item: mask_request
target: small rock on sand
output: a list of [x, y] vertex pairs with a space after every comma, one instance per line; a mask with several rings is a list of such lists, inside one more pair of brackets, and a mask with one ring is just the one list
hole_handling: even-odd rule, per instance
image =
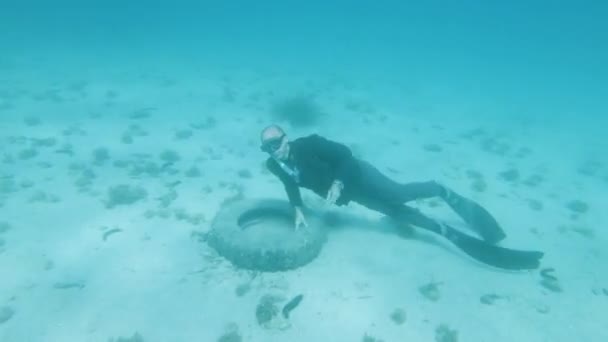
[[2, 324], [11, 319], [15, 312], [11, 307], [6, 306], [2, 306], [1, 308], [0, 306], [0, 324]]

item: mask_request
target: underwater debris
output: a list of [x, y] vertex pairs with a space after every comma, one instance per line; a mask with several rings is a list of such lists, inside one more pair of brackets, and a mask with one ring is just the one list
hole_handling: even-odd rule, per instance
[[106, 208], [113, 208], [120, 205], [130, 205], [134, 203], [147, 197], [147, 193], [145, 189], [139, 186], [132, 186], [124, 184], [120, 184], [109, 188], [107, 193], [108, 197], [106, 204]]
[[56, 282], [53, 286], [54, 289], [71, 289], [73, 288], [82, 289], [86, 286], [83, 282], [73, 281], [67, 281], [63, 282]]
[[390, 317], [393, 322], [398, 325], [405, 323], [406, 319], [406, 314], [405, 310], [401, 309], [402, 308], [397, 308], [391, 313]]
[[53, 137], [49, 137], [51, 138], [32, 138], [32, 145], [36, 147], [52, 147], [56, 145], [57, 143], [57, 139]]
[[547, 289], [553, 292], [562, 292], [562, 289], [559, 283], [558, 278], [554, 275], [555, 269], [553, 268], [544, 268], [540, 270], [541, 279], [540, 284]]
[[62, 133], [65, 136], [74, 136], [76, 135], [81, 136], [85, 136], [87, 135], [86, 131], [77, 125], [71, 125], [63, 130]]
[[[240, 284], [235, 288], [235, 293], [238, 297], [242, 297], [243, 296], [249, 292], [251, 288], [251, 284], [248, 282]], [[206, 240], [206, 237], [203, 236], [202, 242]]]
[[55, 149], [55, 153], [59, 154], [63, 154], [67, 155], [71, 157], [74, 155], [73, 147], [71, 144], [67, 143], [66, 143], [56, 150]]
[[566, 207], [572, 211], [576, 213], [581, 214], [587, 212], [589, 208], [589, 206], [586, 202], [579, 200], [572, 200], [566, 204]]
[[6, 322], [11, 319], [14, 315], [15, 313], [14, 309], [8, 306], [4, 306], [0, 307], [0, 324], [2, 324]]
[[192, 167], [186, 171], [185, 171], [184, 175], [187, 177], [192, 178], [200, 177], [202, 173], [201, 173], [200, 169], [195, 166]]
[[425, 144], [424, 146], [423, 144], [423, 149], [430, 152], [440, 152], [443, 150], [442, 147], [437, 144]]
[[441, 284], [440, 282], [432, 282], [427, 284], [420, 287], [419, 288], [419, 292], [426, 298], [434, 302], [440, 299], [440, 293], [438, 285], [442, 285]]
[[0, 234], [4, 233], [11, 229], [11, 225], [6, 221], [0, 221]]
[[180, 221], [184, 221], [192, 225], [198, 225], [206, 221], [204, 214], [200, 213], [190, 213], [185, 210], [186, 209], [180, 208], [176, 208], [174, 211], [174, 218]]
[[30, 127], [39, 125], [41, 122], [40, 118], [31, 116], [29, 116], [24, 118], [24, 122], [27, 126], [31, 126]]
[[544, 178], [540, 175], [535, 174], [528, 177], [528, 178], [523, 181], [523, 184], [530, 187], [535, 187], [542, 183], [544, 180]]
[[500, 299], [504, 299], [504, 297], [496, 294], [490, 293], [492, 294], [486, 294], [481, 296], [480, 298], [480, 302], [483, 304], [489, 305], [493, 305], [495, 302], [496, 301]]
[[194, 123], [190, 124], [190, 128], [191, 127], [198, 130], [208, 129], [211, 129], [215, 127], [217, 123], [216, 119], [213, 117], [209, 116], [203, 121], [198, 123]]
[[537, 304], [535, 307], [537, 312], [542, 314], [546, 314], [550, 312], [550, 308], [548, 305], [544, 304]]
[[6, 194], [16, 192], [18, 189], [17, 184], [13, 177], [14, 176], [5, 176], [7, 177], [0, 178], [0, 194]]
[[95, 173], [95, 172], [89, 169], [83, 169], [78, 173], [80, 173], [74, 182], [75, 186], [81, 191], [83, 192], [87, 190], [93, 183], [93, 180], [97, 177]]
[[260, 300], [259, 304], [256, 307], [256, 318], [259, 325], [263, 326], [271, 321], [278, 314], [279, 310], [277, 304], [281, 299], [279, 297], [271, 295], [264, 295]]
[[363, 342], [382, 342], [384, 341], [380, 339], [369, 335], [367, 333], [363, 336], [362, 341]]
[[510, 169], [499, 173], [499, 176], [504, 180], [509, 182], [513, 182], [517, 181], [520, 177], [519, 171], [515, 169]]
[[219, 337], [217, 341], [220, 342], [241, 342], [242, 338], [239, 332], [238, 327], [236, 324], [229, 324], [227, 328], [225, 333]]
[[504, 156], [512, 149], [507, 143], [503, 142], [491, 137], [483, 139], [480, 143], [481, 149], [486, 152], [495, 154], [500, 156]]
[[595, 233], [594, 230], [588, 227], [584, 226], [573, 226], [569, 229], [574, 232], [579, 234], [584, 237], [589, 239], [593, 239], [595, 237]]
[[108, 237], [116, 233], [122, 232], [123, 230], [119, 228], [115, 228], [108, 230], [104, 232], [102, 236], [102, 240], [105, 241], [109, 238]]
[[152, 112], [158, 109], [154, 107], [147, 107], [145, 108], [138, 109], [129, 114], [128, 117], [129, 119], [133, 119], [137, 120], [149, 118], [151, 116], [151, 112]]
[[237, 175], [241, 178], [247, 179], [252, 178], [252, 176], [251, 172], [247, 169], [240, 169], [237, 173]]
[[435, 341], [438, 342], [457, 342], [458, 340], [458, 334], [457, 330], [453, 330], [449, 328], [446, 324], [440, 324], [435, 330]]
[[32, 148], [28, 148], [21, 150], [18, 154], [18, 158], [22, 160], [28, 160], [33, 158], [37, 156], [38, 155], [38, 151], [36, 149]]
[[477, 192], [483, 192], [485, 191], [487, 187], [487, 183], [482, 179], [476, 179], [472, 182], [471, 187], [471, 189]]
[[173, 190], [172, 188], [169, 192], [156, 198], [160, 203], [160, 207], [165, 208], [169, 207], [169, 205], [177, 199], [178, 195], [177, 191]]
[[106, 99], [111, 100], [112, 100], [118, 97], [120, 94], [119, 92], [112, 90], [107, 90], [105, 94]]
[[144, 342], [144, 338], [137, 332], [135, 332], [133, 336], [129, 337], [119, 337], [116, 339], [113, 338], [109, 339], [109, 342]]
[[40, 190], [35, 192], [28, 198], [28, 202], [33, 203], [57, 203], [61, 201], [61, 200], [58, 196], [44, 192]]
[[159, 156], [162, 161], [166, 163], [174, 163], [180, 160], [181, 158], [179, 154], [176, 151], [172, 150], [163, 150], [165, 151], [161, 152]]
[[579, 167], [577, 171], [581, 174], [587, 176], [594, 176], [601, 170], [602, 164], [602, 163], [592, 160], [588, 160], [590, 161], [587, 161]]
[[280, 315], [279, 314], [279, 308], [278, 303], [284, 300], [282, 296], [266, 294], [262, 297], [256, 308], [256, 318], [259, 325], [266, 329], [281, 330], [285, 330], [291, 327], [290, 321]]
[[186, 140], [193, 136], [193, 131], [189, 129], [182, 129], [177, 131], [176, 130], [174, 137], [175, 140]]
[[108, 160], [109, 158], [109, 152], [107, 148], [101, 147], [100, 148], [96, 148], [92, 153], [94, 162], [96, 165], [102, 164]]
[[121, 136], [121, 142], [125, 144], [132, 144], [133, 142], [133, 138], [130, 134], [129, 132], [124, 132]]
[[541, 270], [540, 273], [544, 280], [545, 279], [551, 280], [553, 281], [557, 281], [557, 279], [553, 274], [555, 270], [554, 268], [545, 268]]
[[303, 294], [299, 294], [292, 299], [286, 304], [284, 306], [282, 310], [282, 314], [284, 318], [288, 319], [291, 311], [293, 310], [299, 305], [303, 298]]
[[528, 147], [520, 147], [515, 154], [515, 157], [520, 158], [524, 158], [532, 154], [533, 151]]

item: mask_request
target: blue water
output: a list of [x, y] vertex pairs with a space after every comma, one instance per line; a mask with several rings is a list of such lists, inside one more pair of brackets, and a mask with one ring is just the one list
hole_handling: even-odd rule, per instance
[[288, 70], [318, 73], [341, 73], [353, 78], [380, 77], [403, 82], [422, 84], [441, 84], [443, 96], [489, 98], [502, 109], [496, 115], [544, 115], [548, 117], [580, 115], [599, 117], [603, 115], [602, 101], [606, 95], [608, 47], [605, 42], [608, 29], [605, 17], [608, 5], [600, 1], [571, 2], [565, 1], [518, 1], [506, 3], [471, 1], [451, 2], [433, 1], [423, 4], [406, 4], [396, 1], [367, 2], [363, 1], [301, 2], [277, 2], [205, 1], [200, 4], [188, 2], [174, 4], [105, 2], [101, 5], [57, 2], [52, 5], [12, 4], [6, 1], [2, 5], [1, 35], [5, 59], [35, 55], [38, 59], [50, 55], [75, 54], [88, 58], [98, 57], [98, 64], [110, 57], [157, 61], [166, 58], [181, 62], [231, 68], [268, 68], [280, 73]]
[[[140, 331], [147, 341], [217, 340], [227, 324], [236, 324], [244, 341], [316, 340], [339, 341], [371, 335], [390, 341], [400, 337], [418, 340], [434, 336], [442, 302], [424, 311], [432, 324], [424, 329], [423, 317], [410, 317], [399, 332], [388, 318], [393, 307], [382, 313], [382, 323], [361, 326], [374, 318], [347, 314], [335, 327], [306, 325], [268, 334], [251, 319], [257, 299], [274, 278], [253, 286], [251, 297], [223, 304], [207, 330], [192, 321], [181, 324], [179, 316], [168, 317], [165, 325], [142, 304], [162, 296], [163, 308], [176, 311], [193, 292], [207, 305], [218, 305], [200, 293], [230, 288], [248, 275], [227, 266], [209, 277], [227, 276], [230, 285], [209, 281], [217, 288], [188, 288], [175, 298], [165, 295], [179, 290], [169, 281], [142, 291], [139, 283], [156, 283], [158, 274], [170, 273], [173, 282], [203, 263], [192, 244], [190, 231], [205, 232], [218, 208], [238, 189], [248, 195], [282, 196], [281, 187], [258, 167], [263, 160], [257, 145], [259, 129], [272, 121], [272, 103], [283, 98], [312, 94], [325, 117], [309, 126], [279, 122], [297, 136], [320, 131], [348, 144], [355, 150], [403, 179], [441, 178], [491, 207], [513, 234], [510, 246], [541, 248], [566, 285], [560, 294], [539, 287], [533, 276], [508, 282], [502, 273], [486, 280], [500, 293], [517, 299], [498, 309], [504, 321], [489, 324], [502, 330], [521, 330], [528, 341], [569, 341], [575, 335], [586, 341], [600, 341], [607, 336], [598, 320], [608, 309], [608, 280], [600, 271], [608, 258], [602, 248], [608, 239], [599, 222], [605, 222], [604, 204], [608, 181], [605, 131], [608, 126], [608, 1], [424, 1], [211, 1], [189, 2], [102, 1], [23, 2], [0, 0], [0, 151], [0, 229], [0, 261], [0, 341], [103, 341]], [[137, 249], [126, 242], [108, 252], [97, 231], [127, 225], [107, 241], [130, 236], [136, 244], [151, 236], [172, 246], [161, 245], [164, 266], [137, 269], [141, 277], [115, 287], [87, 270], [119, 269], [111, 261], [116, 254], [137, 264]], [[133, 211], [118, 212], [103, 205], [107, 189], [119, 183], [142, 184], [150, 196]], [[189, 214], [175, 215], [174, 225], [188, 227], [170, 234], [139, 221], [143, 211], [158, 209], [158, 196], [173, 196], [174, 182], [181, 182], [178, 198], [159, 210], [186, 210]], [[309, 285], [298, 313], [330, 317], [342, 309], [305, 308], [315, 301], [315, 279], [324, 277], [322, 271], [298, 274]], [[400, 281], [389, 277], [362, 295], [383, 300], [344, 309], [371, 312], [387, 300], [380, 289]], [[453, 315], [449, 326], [461, 329], [461, 340], [484, 340], [496, 332], [482, 327], [477, 331]], [[470, 296], [474, 321], [487, 316], [477, 296], [456, 285], [451, 292]], [[112, 304], [141, 290], [124, 320]], [[58, 283], [88, 284], [73, 293], [46, 291]], [[470, 178], [470, 169], [484, 174], [487, 190]], [[90, 157], [108, 150], [111, 161], [97, 164]], [[144, 158], [160, 168], [136, 173]], [[166, 149], [179, 152], [179, 162], [167, 163]], [[526, 179], [540, 175], [544, 180], [537, 187], [526, 185]], [[203, 178], [187, 176], [195, 165], [201, 167]], [[519, 179], [507, 180], [503, 172], [518, 169]], [[65, 229], [36, 231], [56, 221]], [[568, 204], [583, 202], [589, 208], [580, 213]], [[107, 297], [85, 291], [92, 289], [117, 293]], [[231, 314], [227, 308], [237, 306], [249, 313]], [[51, 304], [38, 315], [35, 308], [47, 300]], [[481, 135], [463, 139], [465, 132], [482, 131]], [[334, 294], [331, 282], [318, 286]], [[173, 263], [187, 266], [172, 274]], [[441, 278], [441, 268], [435, 268], [431, 277]], [[210, 309], [202, 309], [204, 318], [214, 316]], [[186, 304], [184, 311], [195, 314], [197, 309]], [[511, 319], [523, 311], [528, 319]], [[489, 271], [475, 268], [468, 276]], [[568, 315], [578, 316], [565, 328]], [[61, 241], [72, 241], [68, 253]], [[508, 147], [500, 153], [493, 149], [502, 144]], [[562, 298], [568, 303], [564, 307], [554, 304]], [[512, 340], [504, 333], [494, 339]], [[208, 218], [197, 222], [197, 213]]]

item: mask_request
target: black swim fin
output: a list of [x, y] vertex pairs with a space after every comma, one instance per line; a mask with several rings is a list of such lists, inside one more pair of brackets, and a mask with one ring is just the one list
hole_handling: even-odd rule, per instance
[[504, 269], [513, 270], [524, 270], [535, 269], [540, 266], [540, 260], [545, 253], [538, 251], [526, 251], [510, 249], [493, 245], [475, 238], [467, 235], [451, 227], [444, 224], [442, 232], [439, 233], [444, 236], [464, 252], [475, 259], [489, 265]]
[[437, 222], [427, 217], [415, 209], [404, 205], [399, 215], [395, 218], [443, 236], [468, 255], [477, 260], [486, 264], [503, 269], [514, 270], [524, 270], [535, 269], [540, 266], [540, 260], [545, 253], [536, 251], [525, 251], [510, 249], [494, 245], [476, 238], [467, 235], [446, 224]]
[[458, 194], [444, 187], [446, 193], [442, 197], [451, 208], [476, 232], [488, 243], [495, 244], [501, 241], [507, 236], [496, 220], [487, 210], [477, 203]]

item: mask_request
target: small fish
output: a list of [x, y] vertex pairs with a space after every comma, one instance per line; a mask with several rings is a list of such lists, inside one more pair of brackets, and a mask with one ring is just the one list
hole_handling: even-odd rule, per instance
[[290, 312], [294, 309], [299, 305], [303, 298], [302, 294], [296, 296], [292, 299], [284, 306], [282, 310], [282, 314], [284, 318], [288, 319], [289, 317]]

